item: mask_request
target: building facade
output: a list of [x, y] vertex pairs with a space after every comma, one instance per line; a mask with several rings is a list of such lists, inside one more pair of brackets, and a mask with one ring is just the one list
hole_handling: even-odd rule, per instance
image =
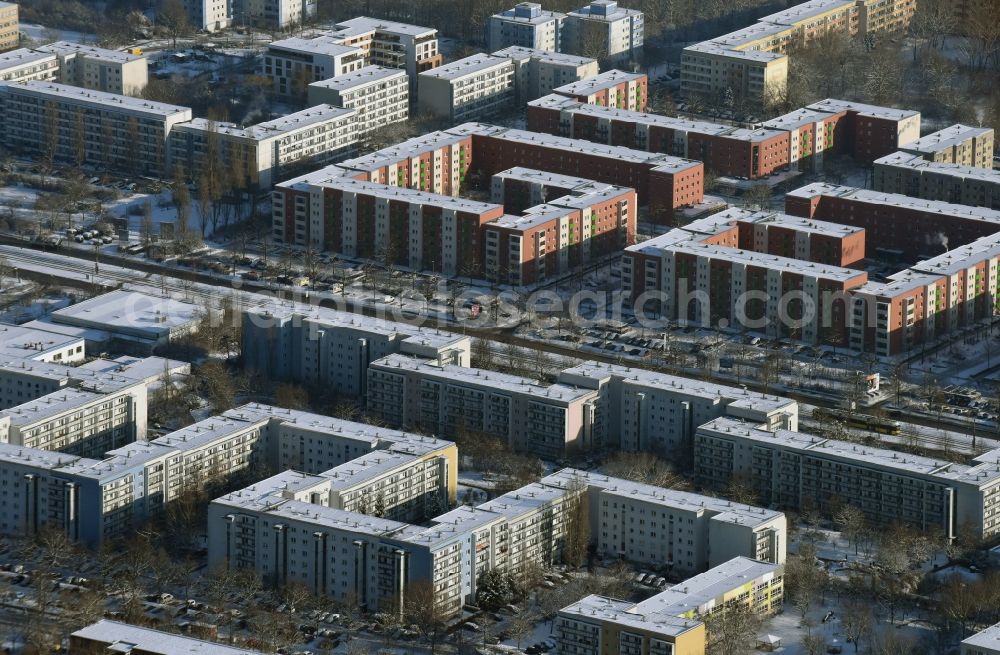
[[307, 385], [323, 385], [340, 394], [362, 397], [366, 395], [368, 366], [371, 362], [397, 352], [424, 358], [452, 362], [461, 366], [468, 366], [471, 348], [469, 338], [392, 321], [375, 319], [301, 303], [294, 306], [275, 304], [245, 311], [243, 326], [244, 337], [242, 354], [245, 368], [251, 373], [270, 380], [293, 381]]
[[983, 128], [957, 124], [927, 135], [901, 146], [900, 151], [918, 156], [930, 162], [949, 164], [993, 170], [994, 130], [990, 128]]
[[899, 152], [874, 160], [873, 187], [876, 191], [950, 203], [1000, 210], [1000, 171], [991, 169], [957, 164], [930, 162], [922, 157], [904, 152]]
[[28, 81], [4, 85], [0, 91], [0, 97], [5, 115], [4, 141], [6, 146], [17, 151], [28, 152], [63, 161], [86, 163], [155, 176], [166, 176], [166, 156], [170, 131], [178, 124], [192, 119], [190, 108], [177, 106], [48, 82]]
[[929, 458], [818, 437], [807, 433], [763, 429], [728, 418], [720, 418], [699, 427], [696, 436], [695, 475], [700, 484], [711, 486], [723, 485], [735, 475], [750, 481], [761, 504], [788, 508], [813, 507], [825, 512], [834, 506], [852, 505], [861, 510], [874, 526], [887, 526], [898, 521], [910, 524], [923, 531], [950, 539], [967, 527], [986, 540], [1000, 532], [1000, 475], [995, 464], [1000, 455], [995, 450], [976, 458], [972, 466], [934, 460]]
[[311, 83], [308, 88], [308, 105], [313, 106], [323, 104], [354, 110], [355, 133], [359, 140], [385, 126], [406, 121], [409, 117], [409, 83], [407, 74], [402, 70], [371, 65], [350, 74]]
[[0, 54], [0, 81], [7, 82], [13, 82], [31, 80], [55, 81], [59, 73], [59, 60], [55, 55], [24, 48], [20, 48]]
[[516, 98], [514, 64], [510, 59], [483, 54], [477, 54], [418, 74], [418, 108], [439, 117], [445, 118], [455, 123], [479, 119], [507, 111], [513, 107]]
[[295, 37], [271, 42], [262, 57], [261, 74], [271, 80], [274, 93], [283, 96], [306, 97], [310, 83], [350, 74], [366, 66], [365, 54], [361, 48], [344, 45], [343, 40], [326, 31], [313, 38]]
[[493, 51], [514, 46], [554, 52], [560, 52], [563, 45], [563, 28], [566, 14], [544, 10], [540, 4], [531, 2], [521, 2], [510, 9], [491, 16], [487, 26], [487, 34], [488, 50]]
[[563, 458], [567, 453], [588, 451], [592, 448], [595, 410], [592, 400], [598, 395], [592, 390], [576, 390], [565, 385], [544, 385], [527, 378], [397, 355], [391, 355], [371, 363], [368, 370], [367, 411], [391, 425], [419, 428], [450, 437], [465, 434], [496, 437], [506, 442], [514, 449], [552, 459]]
[[518, 107], [524, 103], [550, 93], [555, 88], [597, 75], [599, 70], [598, 63], [595, 59], [519, 46], [511, 46], [494, 52], [493, 56], [510, 59], [515, 66], [515, 88]]
[[706, 644], [705, 618], [731, 607], [745, 607], [761, 616], [770, 616], [780, 610], [783, 596], [783, 566], [737, 557], [638, 603], [591, 595], [560, 610], [555, 620], [554, 634], [559, 643], [559, 652], [577, 655], [603, 655], [610, 652], [632, 655], [704, 655]]
[[631, 73], [612, 69], [602, 73], [552, 89], [552, 93], [564, 96], [582, 103], [639, 112], [646, 112], [648, 100], [648, 77], [643, 73]]
[[754, 25], [684, 48], [681, 59], [681, 88], [684, 94], [719, 99], [728, 94], [760, 102], [783, 99], [787, 86], [788, 52], [793, 46], [806, 45], [826, 34], [834, 33], [857, 37], [878, 32], [897, 32], [906, 28], [916, 9], [914, 0], [810, 0], [803, 3], [764, 17]]
[[65, 41], [62, 41], [38, 47], [37, 51], [55, 55], [59, 62], [59, 82], [97, 91], [130, 96], [140, 96], [147, 86], [148, 80], [148, 59], [139, 55]]

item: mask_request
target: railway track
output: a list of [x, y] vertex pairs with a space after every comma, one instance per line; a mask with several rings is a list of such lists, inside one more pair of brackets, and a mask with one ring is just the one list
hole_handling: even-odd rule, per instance
[[[273, 302], [275, 298], [302, 299], [302, 295], [264, 283], [239, 280], [236, 288], [233, 279], [198, 271], [183, 271], [163, 264], [101, 254], [98, 275], [93, 276], [93, 255], [81, 249], [63, 249], [56, 252], [43, 249], [39, 244], [27, 243], [0, 234], [0, 254], [13, 264], [23, 262], [46, 267], [55, 278], [62, 271], [71, 281], [79, 283], [81, 272], [90, 275], [90, 282], [112, 287], [128, 285], [160, 289], [209, 304], [217, 304], [224, 296], [220, 291], [236, 296], [247, 306], [258, 306]], [[436, 328], [480, 338], [503, 345], [513, 345], [528, 351], [538, 351], [575, 361], [585, 359], [614, 364], [623, 364], [638, 368], [664, 371], [686, 377], [696, 377], [708, 373], [709, 378], [723, 384], [732, 385], [732, 381], [704, 370], [695, 371], [666, 365], [652, 365], [644, 361], [590, 351], [582, 352], [577, 345], [563, 345], [515, 335], [512, 327], [478, 327], [463, 325], [449, 318], [439, 319]], [[315, 304], [373, 317], [384, 317], [384, 312], [363, 301], [339, 301], [321, 296]], [[823, 401], [813, 396], [789, 390], [779, 393], [801, 403], [829, 408], [836, 407], [835, 401]], [[941, 425], [919, 417], [904, 416], [902, 420], [925, 427], [941, 429]], [[512, 356], [528, 368], [537, 362], [537, 357], [529, 354], [518, 354]], [[763, 386], [752, 381], [743, 381], [742, 385], [752, 392], [763, 393]], [[494, 356], [511, 357], [512, 351], [493, 347]], [[956, 432], [972, 435], [972, 429], [949, 425]], [[914, 433], [920, 440], [934, 442], [933, 436]], [[937, 439], [943, 447], [947, 439]]]

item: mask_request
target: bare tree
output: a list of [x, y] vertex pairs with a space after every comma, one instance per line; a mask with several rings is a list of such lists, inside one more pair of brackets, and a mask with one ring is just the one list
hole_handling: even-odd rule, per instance
[[182, 0], [163, 0], [162, 4], [158, 13], [158, 19], [167, 31], [173, 43], [173, 48], [176, 49], [178, 38], [183, 37], [191, 33], [193, 29], [189, 20], [187, 12], [184, 7]]
[[851, 599], [844, 606], [841, 617], [841, 625], [846, 641], [853, 644], [855, 653], [859, 653], [860, 642], [867, 637], [871, 630], [873, 622], [871, 607], [867, 604], [857, 599]]
[[403, 615], [407, 622], [417, 626], [420, 632], [429, 643], [431, 655], [436, 652], [436, 647], [445, 634], [447, 625], [448, 613], [443, 609], [432, 584], [429, 580], [419, 580], [409, 585], [406, 591], [403, 603]]
[[752, 652], [756, 644], [756, 636], [761, 623], [761, 618], [746, 605], [742, 604], [726, 605], [722, 610], [705, 617], [706, 629], [708, 634], [707, 655], [742, 655]]

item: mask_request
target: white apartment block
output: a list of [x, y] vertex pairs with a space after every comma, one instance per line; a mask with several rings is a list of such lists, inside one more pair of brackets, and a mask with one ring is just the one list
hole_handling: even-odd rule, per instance
[[246, 370], [258, 372], [268, 380], [289, 380], [308, 385], [325, 385], [332, 390], [347, 395], [364, 397], [367, 393], [368, 367], [371, 362], [397, 352], [423, 358], [451, 362], [459, 366], [469, 366], [472, 341], [466, 336], [299, 303], [292, 307], [276, 302], [270, 306], [245, 311], [243, 326], [243, 357]]
[[549, 94], [556, 88], [595, 76], [599, 73], [598, 61], [592, 58], [535, 49], [522, 46], [512, 46], [493, 52], [493, 56], [510, 59], [515, 65], [515, 85], [518, 105]]
[[31, 80], [53, 81], [57, 79], [59, 72], [59, 59], [53, 54], [24, 48], [20, 48], [0, 54], [0, 82], [13, 82]]
[[900, 146], [901, 151], [918, 156], [930, 162], [951, 164], [993, 170], [994, 145], [994, 132], [993, 128], [979, 127], [956, 124]]
[[230, 0], [233, 19], [238, 25], [248, 25], [281, 30], [295, 28], [312, 19], [317, 15], [317, 0]]
[[68, 84], [98, 91], [122, 95], [139, 96], [148, 84], [148, 62], [145, 57], [124, 52], [64, 41], [37, 47], [38, 51], [56, 55], [59, 61], [59, 81], [64, 84]]
[[55, 83], [38, 81], [28, 81], [3, 85], [0, 89], [0, 104], [4, 112], [3, 144], [14, 150], [53, 155], [58, 160], [87, 163], [157, 176], [165, 175], [164, 164], [170, 132], [176, 124], [192, 120], [191, 109], [167, 104]]
[[372, 362], [368, 368], [367, 411], [391, 425], [417, 427], [446, 436], [483, 434], [501, 438], [516, 450], [533, 453], [548, 459], [560, 458], [571, 452], [583, 452], [592, 449], [597, 392], [587, 388], [580, 389], [564, 384], [545, 385], [528, 378], [394, 354]]
[[477, 54], [418, 74], [418, 108], [456, 123], [475, 120], [506, 111], [515, 104], [515, 75], [513, 62], [509, 59], [483, 54]]
[[274, 93], [284, 96], [306, 96], [310, 83], [349, 74], [366, 66], [364, 51], [357, 47], [343, 45], [342, 40], [329, 33], [323, 33], [313, 38], [296, 37], [272, 42], [264, 53], [261, 74], [272, 81]]
[[[359, 483], [367, 476], [358, 474], [355, 485], [342, 485], [345, 495], [370, 491], [381, 494], [386, 511], [417, 515], [422, 507], [430, 512], [455, 500], [457, 474], [455, 445], [440, 440], [326, 417], [261, 405], [251, 404], [202, 421], [149, 442], [139, 441], [110, 451], [99, 460], [7, 443], [0, 444], [0, 480], [7, 479], [12, 483], [6, 493], [0, 492], [0, 532], [31, 534], [46, 526], [65, 528], [71, 539], [92, 546], [123, 535], [164, 510], [164, 506], [207, 479], [225, 477], [252, 467], [277, 468], [287, 461], [298, 463], [311, 475], [376, 452], [417, 458], [394, 470], [371, 465], [366, 486]], [[352, 496], [337, 502], [354, 502]]]
[[795, 430], [798, 424], [798, 407], [795, 400], [734, 387], [623, 366], [588, 362], [561, 372], [557, 380], [565, 386], [598, 391], [594, 445], [634, 452], [648, 451], [661, 453], [669, 456], [692, 446], [697, 427], [717, 417], [729, 416], [782, 429]]
[[696, 435], [695, 474], [701, 484], [711, 486], [725, 485], [735, 475], [750, 480], [761, 503], [770, 506], [797, 508], [807, 504], [825, 511], [833, 500], [858, 507], [876, 527], [902, 521], [926, 531], [954, 538], [962, 527], [968, 526], [985, 539], [1000, 533], [1000, 451], [991, 451], [976, 458], [973, 466], [952, 463], [890, 450], [869, 447], [781, 429], [771, 430], [729, 418], [720, 418], [699, 427]]
[[513, 8], [491, 16], [488, 23], [488, 50], [493, 51], [514, 46], [553, 52], [561, 52], [563, 27], [566, 15], [561, 13], [543, 10], [540, 4], [532, 2], [520, 2]]
[[786, 518], [781, 512], [688, 492], [678, 491], [606, 476], [590, 471], [564, 469], [542, 479], [543, 485], [569, 489], [581, 484], [587, 488], [592, 538], [599, 556], [612, 558], [619, 557], [638, 564], [669, 567], [676, 575], [692, 575], [719, 565], [735, 557], [743, 557], [782, 565], [786, 559], [787, 536]]
[[771, 615], [780, 610], [783, 596], [783, 566], [736, 557], [638, 603], [594, 595], [589, 596], [560, 610], [555, 620], [553, 633], [559, 645], [559, 652], [577, 655], [602, 655], [611, 647], [621, 655], [692, 655], [705, 652], [706, 633], [703, 619], [728, 607], [739, 606], [747, 607], [761, 615]]
[[308, 88], [308, 105], [326, 104], [355, 110], [356, 135], [359, 140], [374, 131], [391, 124], [407, 121], [409, 114], [409, 78], [404, 70], [371, 65], [349, 74], [311, 83]]
[[961, 643], [961, 655], [1000, 655], [1000, 624], [996, 624], [985, 629], [965, 639]]
[[222, 166], [231, 171], [241, 170], [245, 173], [245, 185], [267, 190], [280, 179], [306, 167], [324, 164], [353, 154], [358, 140], [356, 110], [324, 104], [318, 104], [307, 109], [256, 125], [245, 127], [198, 118], [174, 127], [170, 137], [170, 155], [173, 166], [182, 165], [187, 175], [197, 180], [206, 165]]
[[233, 24], [233, 0], [182, 0], [191, 24], [198, 30], [204, 30], [212, 32], [227, 28]]
[[569, 13], [565, 20], [565, 44], [562, 49], [567, 52], [624, 63], [638, 58], [642, 50], [644, 39], [644, 16], [641, 11], [619, 7], [615, 0], [593, 0], [589, 5]]
[[437, 29], [367, 17], [356, 17], [336, 24], [333, 36], [341, 40], [344, 45], [360, 48], [364, 54], [366, 65], [374, 65], [405, 70], [409, 78], [411, 98], [415, 95], [417, 75], [421, 72], [440, 66], [444, 59], [439, 51]]

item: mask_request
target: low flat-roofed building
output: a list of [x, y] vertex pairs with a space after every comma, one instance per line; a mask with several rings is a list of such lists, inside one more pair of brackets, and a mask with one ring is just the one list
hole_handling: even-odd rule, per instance
[[70, 336], [35, 325], [17, 325], [0, 323], [0, 355], [4, 358], [21, 358], [36, 361], [66, 364], [81, 362], [85, 359], [84, 339], [76, 336]]
[[24, 48], [20, 48], [0, 53], [0, 82], [13, 82], [27, 80], [55, 81], [59, 74], [59, 61], [55, 54]]
[[131, 653], [135, 655], [264, 655], [260, 651], [238, 648], [222, 644], [114, 621], [103, 619], [71, 634], [69, 638], [69, 650], [74, 655], [104, 655], [108, 653]]
[[152, 296], [148, 294], [123, 290], [117, 290], [81, 302], [52, 313], [52, 320], [58, 323], [108, 331], [125, 340], [138, 341], [153, 345], [164, 344], [196, 331], [200, 322], [208, 315], [202, 306], [165, 297]]
[[965, 639], [961, 643], [961, 655], [1000, 655], [1000, 623], [989, 627]]

